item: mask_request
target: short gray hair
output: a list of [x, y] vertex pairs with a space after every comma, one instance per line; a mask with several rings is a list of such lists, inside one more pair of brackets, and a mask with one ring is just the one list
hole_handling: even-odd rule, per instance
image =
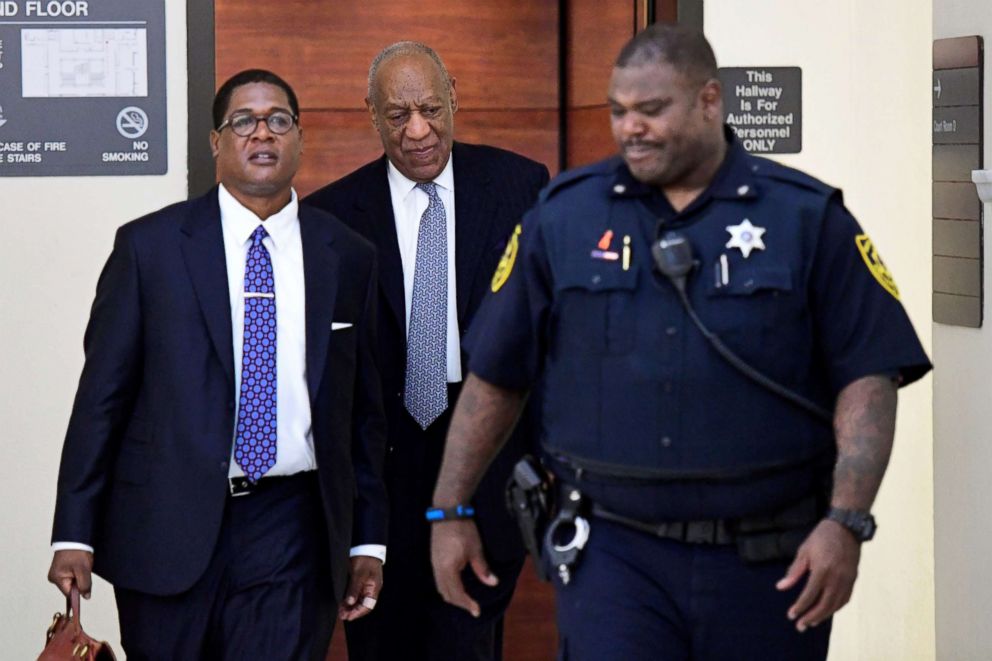
[[384, 48], [373, 60], [369, 68], [368, 79], [367, 98], [375, 106], [374, 87], [375, 79], [379, 69], [385, 62], [401, 55], [420, 54], [428, 56], [436, 65], [442, 76], [442, 80], [446, 87], [450, 88], [451, 79], [445, 66], [439, 55], [431, 48], [423, 43], [412, 41], [400, 41]]

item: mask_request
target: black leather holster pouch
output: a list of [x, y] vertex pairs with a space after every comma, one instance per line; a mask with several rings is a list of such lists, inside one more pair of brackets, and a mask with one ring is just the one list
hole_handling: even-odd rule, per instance
[[545, 581], [549, 580], [546, 564], [542, 560], [542, 550], [544, 537], [553, 512], [553, 491], [549, 474], [535, 457], [526, 454], [515, 466], [506, 488], [506, 506], [517, 522], [525, 548], [532, 558], [535, 569], [540, 580]]

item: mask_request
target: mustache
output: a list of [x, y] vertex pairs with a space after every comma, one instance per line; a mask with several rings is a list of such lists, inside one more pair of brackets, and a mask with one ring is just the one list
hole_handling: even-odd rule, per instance
[[641, 147], [645, 147], [659, 149], [664, 147], [663, 143], [659, 142], [640, 139], [632, 139], [621, 142], [621, 147], [624, 149]]

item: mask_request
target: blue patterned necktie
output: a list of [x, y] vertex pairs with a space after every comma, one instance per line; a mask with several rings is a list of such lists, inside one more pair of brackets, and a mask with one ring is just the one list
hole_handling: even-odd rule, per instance
[[445, 209], [433, 182], [416, 184], [418, 188], [429, 196], [429, 204], [421, 218], [418, 235], [411, 313], [407, 341], [407, 358], [404, 399], [406, 408], [422, 429], [426, 429], [448, 407], [446, 382], [448, 281], [447, 238]]
[[257, 482], [276, 462], [277, 441], [276, 418], [277, 391], [276, 370], [276, 307], [273, 272], [269, 253], [262, 241], [268, 234], [261, 224], [252, 234], [245, 268], [244, 291], [244, 336], [240, 392], [234, 458], [250, 482]]

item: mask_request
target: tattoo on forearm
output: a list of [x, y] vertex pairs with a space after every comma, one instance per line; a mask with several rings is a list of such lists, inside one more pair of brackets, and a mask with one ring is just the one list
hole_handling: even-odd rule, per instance
[[449, 429], [441, 471], [435, 493], [435, 504], [451, 504], [464, 501], [470, 497], [492, 459], [502, 446], [514, 425], [524, 402], [524, 393], [500, 388], [470, 375], [460, 395]]
[[853, 509], [868, 509], [874, 500], [886, 469], [892, 449], [898, 389], [891, 379], [883, 376], [869, 376], [851, 383], [839, 394], [834, 420], [834, 428], [838, 452], [834, 475], [834, 484], [832, 501], [835, 506]]

